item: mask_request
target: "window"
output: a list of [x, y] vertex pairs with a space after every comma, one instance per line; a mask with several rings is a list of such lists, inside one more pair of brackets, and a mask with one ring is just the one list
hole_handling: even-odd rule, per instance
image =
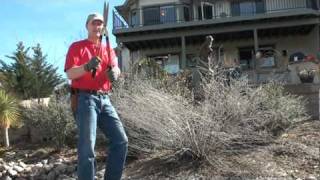
[[150, 25], [159, 24], [160, 22], [160, 18], [159, 13], [160, 15], [160, 11], [159, 7], [148, 7], [143, 9], [143, 13], [144, 25]]
[[198, 58], [200, 58], [195, 56], [197, 55], [193, 54], [188, 54], [186, 55], [187, 61], [186, 66], [190, 68], [192, 67], [196, 67], [197, 61]]
[[162, 23], [175, 22], [176, 20], [176, 14], [175, 7], [173, 6], [163, 6], [161, 7], [160, 8], [160, 22]]
[[131, 26], [134, 27], [138, 25], [139, 25], [139, 17], [137, 12], [139, 12], [137, 10], [133, 10], [131, 13]]
[[171, 5], [167, 5], [169, 6], [151, 7], [147, 7], [143, 9], [143, 13], [144, 25], [150, 25], [168, 23], [177, 21], [176, 20], [176, 11], [175, 6]]
[[177, 74], [179, 71], [179, 56], [177, 55], [169, 55], [168, 58], [167, 62], [165, 62], [164, 66], [164, 70], [170, 74]]
[[202, 7], [200, 6], [198, 6], [198, 20], [202, 20]]
[[310, 8], [314, 9], [315, 10], [319, 9], [318, 8], [318, 6], [316, 0], [307, 0], [306, 4], [307, 2], [307, 7]]
[[254, 15], [255, 13], [256, 8], [255, 3], [256, 2], [244, 1], [246, 2], [241, 2], [240, 5], [240, 15], [243, 16], [247, 16]]
[[190, 21], [190, 12], [189, 7], [185, 7], [187, 6], [183, 7], [184, 13], [184, 20], [186, 21]]
[[239, 53], [240, 65], [241, 69], [246, 70], [250, 70], [254, 69], [253, 55], [254, 49], [253, 47], [249, 47], [247, 48], [239, 48]]
[[201, 5], [201, 11], [202, 9], [201, 17], [203, 17], [203, 19], [211, 19], [215, 16], [213, 15], [214, 13], [214, 5], [210, 3], [202, 2]]
[[173, 55], [167, 54], [169, 55], [162, 55], [150, 57], [153, 60], [163, 68], [167, 73], [172, 74], [177, 74], [179, 71], [179, 55]]
[[256, 14], [257, 13], [264, 13], [265, 11], [265, 5], [263, 0], [245, 0], [247, 1], [233, 2], [231, 4], [231, 12], [232, 16], [251, 16]]
[[259, 63], [259, 66], [262, 68], [271, 68], [276, 66], [276, 60], [277, 54], [275, 49], [274, 51], [274, 48], [270, 46], [266, 46], [264, 47], [259, 49], [260, 54], [261, 52], [261, 57], [262, 58], [258, 59]]

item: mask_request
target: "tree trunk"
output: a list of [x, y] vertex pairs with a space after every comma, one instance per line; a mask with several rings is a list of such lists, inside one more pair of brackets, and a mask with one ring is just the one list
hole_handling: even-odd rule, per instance
[[10, 145], [9, 141], [9, 137], [8, 130], [10, 128], [5, 127], [4, 130], [4, 139], [5, 147], [9, 147]]

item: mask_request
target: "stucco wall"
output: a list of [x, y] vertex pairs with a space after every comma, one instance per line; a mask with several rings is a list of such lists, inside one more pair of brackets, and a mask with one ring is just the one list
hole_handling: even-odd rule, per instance
[[129, 70], [130, 66], [130, 53], [129, 49], [126, 48], [122, 48], [121, 50], [122, 64], [122, 71], [124, 71], [124, 72]]

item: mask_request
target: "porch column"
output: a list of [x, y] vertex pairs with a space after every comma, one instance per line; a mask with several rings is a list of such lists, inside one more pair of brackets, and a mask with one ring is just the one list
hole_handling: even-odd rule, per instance
[[181, 36], [181, 69], [184, 69], [186, 66], [186, 49], [185, 36]]
[[257, 52], [259, 48], [258, 41], [258, 34], [257, 29], [255, 29], [253, 30], [254, 36], [254, 46], [255, 54]]
[[315, 54], [317, 55], [318, 50], [319, 52], [320, 46], [320, 33], [319, 35], [320, 31], [319, 24], [315, 25], [315, 30], [314, 28], [315, 34]]
[[254, 39], [254, 49], [253, 64], [254, 68], [256, 72], [254, 74], [255, 83], [259, 82], [260, 77], [258, 71], [259, 73], [260, 64], [259, 66], [259, 61], [260, 60], [256, 59], [256, 53], [257, 53], [259, 48], [258, 39], [258, 33], [256, 27], [253, 31]]
[[137, 1], [138, 12], [139, 18], [139, 26], [143, 26], [143, 22], [144, 24], [143, 19], [143, 10], [141, 6], [140, 5], [140, 1]]

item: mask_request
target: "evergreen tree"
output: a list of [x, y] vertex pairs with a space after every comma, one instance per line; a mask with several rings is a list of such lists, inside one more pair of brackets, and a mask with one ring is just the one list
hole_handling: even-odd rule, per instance
[[50, 64], [46, 62], [47, 55], [43, 55], [40, 44], [32, 48], [33, 52], [33, 57], [28, 56], [29, 48], [25, 48], [22, 42], [18, 42], [16, 52], [14, 52], [12, 56], [5, 56], [8, 58], [14, 61], [14, 62], [10, 64], [0, 60], [0, 73], [2, 74], [1, 83], [3, 87], [7, 90], [11, 92], [13, 91], [17, 96], [23, 99], [38, 98], [48, 97], [54, 90], [55, 86], [63, 82], [62, 76], [57, 73], [57, 68]]
[[12, 64], [8, 64], [1, 60], [0, 61], [1, 66], [0, 71], [2, 73], [3, 77], [3, 81], [1, 82], [4, 88], [9, 92], [13, 92], [19, 97], [23, 99], [28, 99], [31, 95], [32, 91], [30, 88], [32, 85], [32, 73], [29, 68], [31, 61], [30, 57], [28, 55], [29, 48], [25, 48], [22, 42], [18, 42], [16, 52], [14, 52], [12, 56], [5, 56], [8, 58], [14, 61]]
[[31, 70], [34, 74], [33, 79], [34, 82], [33, 91], [32, 97], [36, 98], [40, 98], [47, 97], [52, 94], [53, 91], [56, 86], [63, 82], [62, 78], [60, 77], [62, 76], [57, 73], [58, 68], [46, 62], [47, 55], [43, 55], [42, 50], [39, 43], [38, 45], [32, 48], [32, 49], [34, 53], [31, 62]]

